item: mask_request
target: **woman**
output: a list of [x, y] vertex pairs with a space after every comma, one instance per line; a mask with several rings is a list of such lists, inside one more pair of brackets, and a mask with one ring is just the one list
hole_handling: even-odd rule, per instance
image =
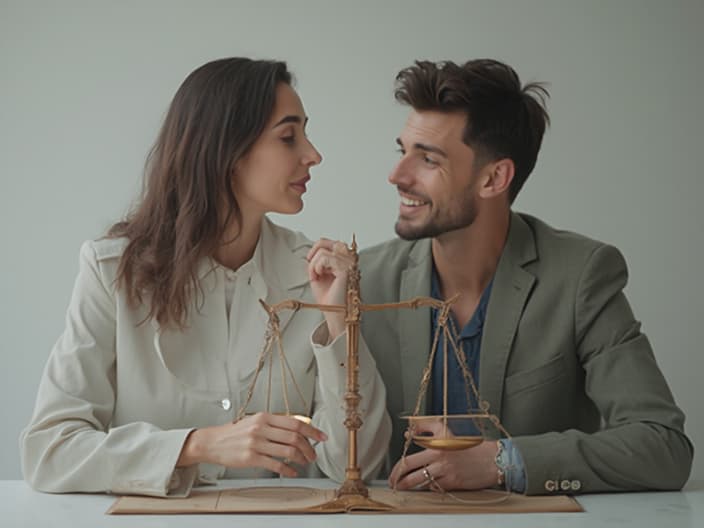
[[[312, 249], [309, 239], [269, 222], [266, 212], [293, 214], [301, 210], [311, 167], [321, 163], [321, 157], [305, 135], [306, 116], [285, 63], [234, 58], [210, 61], [190, 74], [176, 93], [148, 162], [143, 196], [137, 208], [102, 239], [85, 243], [81, 249], [80, 268], [68, 312], [66, 329], [52, 351], [42, 378], [33, 418], [20, 437], [24, 477], [36, 489], [53, 492], [105, 492], [185, 497], [194, 484], [222, 477], [269, 474], [296, 475], [295, 464], [310, 474], [315, 466], [337, 481], [344, 477], [347, 434], [344, 425], [345, 344], [343, 315], [306, 310], [280, 313], [284, 348], [303, 398], [288, 396], [292, 412], [312, 416], [312, 425], [285, 415], [262, 412], [235, 420], [254, 376], [266, 329], [267, 317], [257, 299], [272, 304], [287, 298], [330, 303], [343, 303], [349, 256], [342, 247]], [[390, 421], [385, 410], [385, 390], [370, 355], [363, 344], [360, 348], [360, 375], [364, 426], [359, 435], [360, 464], [367, 479], [380, 469], [390, 434]], [[278, 369], [272, 371], [270, 409], [281, 412], [286, 408]], [[247, 411], [267, 410], [267, 382], [259, 380]]]

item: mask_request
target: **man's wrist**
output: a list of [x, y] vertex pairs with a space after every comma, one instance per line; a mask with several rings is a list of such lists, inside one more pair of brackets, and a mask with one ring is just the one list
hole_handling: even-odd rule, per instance
[[496, 453], [494, 459], [494, 463], [496, 467], [497, 478], [496, 483], [496, 487], [503, 487], [505, 484], [507, 465], [505, 458], [505, 452], [503, 444], [501, 440], [497, 440], [496, 444], [497, 448]]
[[[497, 447], [496, 466], [502, 470], [504, 482], [502, 486], [507, 490], [518, 493], [524, 493], [526, 486], [526, 469], [520, 452], [510, 438], [503, 438], [498, 441]], [[500, 444], [500, 450], [497, 448]]]

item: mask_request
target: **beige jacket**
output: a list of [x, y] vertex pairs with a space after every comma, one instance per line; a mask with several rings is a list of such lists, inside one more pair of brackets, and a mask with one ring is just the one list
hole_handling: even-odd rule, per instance
[[[289, 298], [312, 301], [304, 257], [312, 244], [304, 236], [275, 225], [265, 218], [254, 258], [237, 272], [248, 274], [236, 283], [238, 290], [228, 321], [225, 300], [226, 269], [207, 259], [198, 270], [203, 293], [198, 310], [191, 310], [186, 331], [162, 329], [154, 322], [139, 323], [147, 316], [145, 308], [134, 309], [128, 306], [124, 294], [113, 287], [120, 256], [126, 242], [120, 238], [86, 242], [81, 249], [80, 268], [68, 311], [65, 331], [53, 348], [41, 380], [33, 417], [19, 439], [24, 477], [35, 489], [52, 492], [104, 492], [186, 496], [194, 484], [226, 476], [272, 476], [263, 470], [232, 470], [206, 465], [174, 469], [183, 444], [191, 429], [231, 422], [245, 399], [263, 343], [268, 318], [256, 299], [263, 298], [270, 304]], [[328, 434], [329, 440], [316, 445], [317, 467], [330, 478], [343, 480], [346, 463], [347, 435], [344, 425], [345, 337], [341, 336], [328, 347], [313, 344], [327, 341], [327, 328], [319, 311], [302, 310], [294, 315], [291, 311], [280, 312], [284, 349], [308, 408], [290, 387], [288, 395], [293, 411], [313, 416], [313, 424]], [[385, 408], [385, 390], [370, 353], [362, 341], [360, 345], [360, 387], [364, 425], [358, 434], [359, 460], [365, 478], [373, 477], [382, 465], [391, 430], [390, 420]], [[273, 365], [271, 412], [284, 411], [279, 366]], [[248, 412], [266, 409], [267, 373], [262, 373]], [[308, 467], [306, 473], [313, 476], [318, 468]]]

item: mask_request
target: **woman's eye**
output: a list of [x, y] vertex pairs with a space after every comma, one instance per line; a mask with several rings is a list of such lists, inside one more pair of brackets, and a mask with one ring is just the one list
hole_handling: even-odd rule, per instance
[[433, 166], [437, 166], [438, 164], [438, 162], [430, 157], [424, 156], [423, 159], [424, 162], [429, 165]]
[[405, 150], [401, 148], [397, 148], [396, 151], [397, 152], [401, 155], [405, 155]]
[[293, 135], [289, 135], [291, 136], [285, 136], [281, 137], [281, 139], [284, 143], [289, 144], [293, 144], [295, 140], [295, 136]]

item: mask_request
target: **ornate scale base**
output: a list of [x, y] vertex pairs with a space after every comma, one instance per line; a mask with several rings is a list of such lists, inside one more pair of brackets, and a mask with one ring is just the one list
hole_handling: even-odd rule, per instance
[[367, 487], [361, 479], [347, 479], [336, 492], [335, 498], [325, 503], [315, 507], [314, 511], [327, 512], [325, 511], [338, 512], [343, 509], [346, 511], [358, 510], [369, 511], [389, 511], [394, 509], [392, 506], [369, 498], [369, 493]]

